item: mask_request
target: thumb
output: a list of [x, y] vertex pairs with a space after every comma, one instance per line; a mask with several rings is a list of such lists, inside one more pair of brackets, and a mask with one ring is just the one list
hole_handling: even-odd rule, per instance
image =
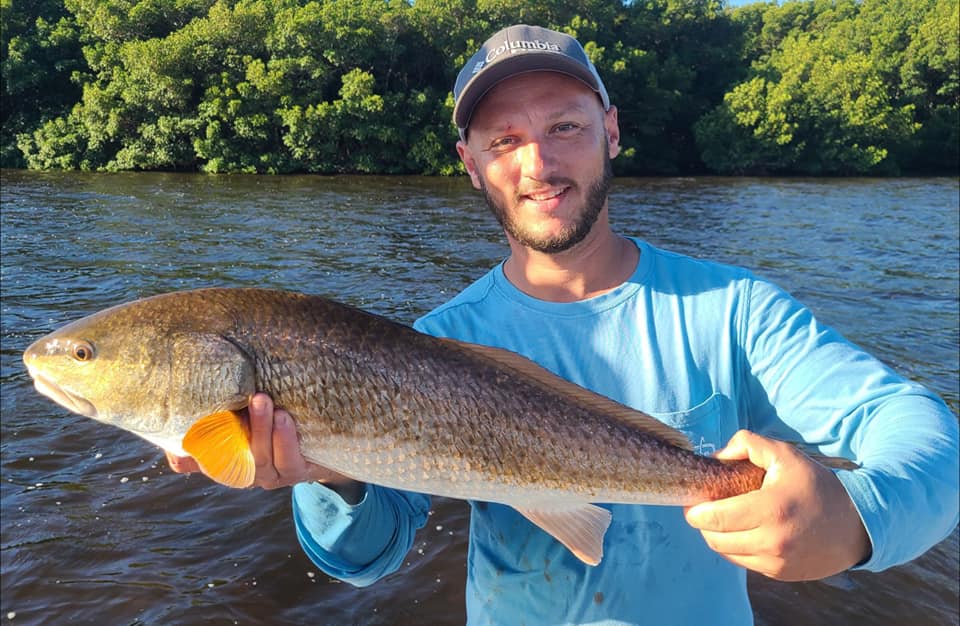
[[778, 442], [746, 430], [739, 430], [730, 440], [726, 446], [715, 454], [715, 458], [722, 460], [735, 460], [746, 459], [756, 466], [767, 469], [774, 463], [777, 457], [776, 446]]

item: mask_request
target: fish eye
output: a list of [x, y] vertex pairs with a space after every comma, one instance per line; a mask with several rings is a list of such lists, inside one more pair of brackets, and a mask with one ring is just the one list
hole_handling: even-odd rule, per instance
[[78, 341], [73, 346], [72, 353], [74, 358], [78, 361], [88, 361], [92, 359], [94, 355], [93, 347], [89, 342], [83, 341]]

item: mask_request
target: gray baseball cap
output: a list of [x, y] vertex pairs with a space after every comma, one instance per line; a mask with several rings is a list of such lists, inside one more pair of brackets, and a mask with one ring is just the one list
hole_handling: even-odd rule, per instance
[[601, 99], [605, 110], [609, 109], [610, 103], [608, 94], [594, 66], [577, 40], [563, 33], [540, 27], [520, 24], [507, 27], [489, 38], [461, 69], [454, 86], [455, 103], [453, 117], [461, 138], [466, 140], [466, 131], [475, 107], [482, 97], [500, 81], [520, 73], [538, 71], [554, 71], [566, 74], [580, 80], [596, 92]]

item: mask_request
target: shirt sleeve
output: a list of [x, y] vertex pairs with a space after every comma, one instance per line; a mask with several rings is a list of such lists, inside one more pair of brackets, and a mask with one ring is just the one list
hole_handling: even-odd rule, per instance
[[359, 587], [364, 587], [397, 570], [413, 543], [416, 531], [426, 524], [431, 499], [423, 494], [390, 489], [368, 484], [363, 499], [356, 505], [349, 505], [334, 491], [318, 483], [300, 483], [293, 487], [293, 517], [298, 539], [306, 554], [321, 570], [334, 577]]
[[958, 523], [958, 505], [960, 501], [957, 418], [937, 396], [920, 385], [907, 380], [815, 319], [812, 313], [780, 289], [766, 282], [751, 282], [748, 315], [744, 318], [745, 387], [749, 392], [742, 401], [749, 417], [748, 428], [767, 436], [814, 446], [823, 454], [853, 459], [860, 468], [836, 472], [857, 508], [872, 544], [872, 555], [857, 568], [879, 571], [915, 558], [946, 537]]

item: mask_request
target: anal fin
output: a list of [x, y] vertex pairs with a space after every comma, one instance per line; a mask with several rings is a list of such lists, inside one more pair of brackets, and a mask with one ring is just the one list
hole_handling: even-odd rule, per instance
[[526, 518], [559, 541], [584, 563], [593, 566], [598, 565], [603, 556], [603, 541], [605, 533], [611, 521], [611, 513], [606, 509], [587, 503], [576, 502], [565, 506], [554, 503], [544, 506], [514, 506]]
[[250, 444], [249, 426], [245, 418], [233, 411], [221, 411], [202, 418], [193, 424], [182, 440], [183, 450], [193, 457], [207, 475], [217, 482], [231, 487], [242, 488], [251, 486], [254, 481], [256, 467]]

